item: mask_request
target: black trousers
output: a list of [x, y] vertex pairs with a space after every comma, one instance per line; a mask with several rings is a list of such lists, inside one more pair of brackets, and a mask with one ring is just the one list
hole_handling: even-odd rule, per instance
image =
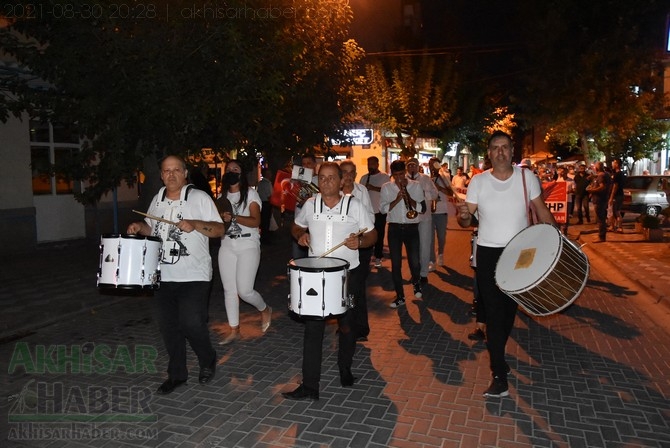
[[208, 314], [208, 303], [211, 286], [211, 282], [199, 281], [197, 282], [161, 282], [160, 287], [154, 294], [155, 310], [159, 327], [169, 358], [167, 371], [168, 377], [177, 380], [186, 380], [188, 376], [186, 348], [187, 340], [197, 357], [200, 368], [207, 367], [215, 360], [216, 353], [211, 343], [207, 322]]
[[367, 299], [367, 279], [370, 268], [369, 266], [373, 251], [372, 247], [369, 248], [359, 249], [359, 267], [356, 269], [361, 272], [357, 273], [358, 291], [354, 294], [355, 300], [354, 312], [356, 317], [357, 331], [357, 336], [363, 337], [367, 337], [370, 332], [368, 316]]
[[585, 218], [590, 221], [590, 212], [589, 205], [590, 201], [588, 193], [583, 195], [575, 195], [575, 204], [577, 207], [577, 213], [579, 221], [581, 221]]
[[481, 246], [477, 246], [477, 268], [476, 277], [479, 289], [479, 299], [483, 300], [486, 327], [487, 347], [490, 359], [490, 367], [492, 375], [506, 380], [508, 367], [505, 359], [505, 347], [510, 334], [513, 328], [518, 306], [516, 302], [500, 290], [495, 281], [495, 270], [497, 262], [505, 248], [496, 248]]
[[598, 201], [594, 201], [594, 205], [596, 216], [598, 220], [598, 230], [599, 238], [602, 242], [606, 240], [607, 228], [607, 212], [608, 204], [607, 200], [603, 201], [599, 199]]
[[398, 298], [404, 298], [404, 294], [402, 274], [402, 247], [404, 243], [411, 275], [411, 282], [414, 284], [420, 281], [420, 246], [418, 224], [405, 224], [389, 223], [388, 236], [387, 236], [392, 266], [392, 278], [396, 294]]
[[[311, 390], [319, 390], [323, 352], [323, 340], [326, 323], [326, 319], [304, 319], [303, 358], [302, 365], [303, 385]], [[351, 368], [355, 351], [357, 334], [356, 321], [356, 316], [353, 309], [349, 309], [346, 313], [336, 317], [338, 322], [338, 366], [340, 370]], [[359, 277], [360, 266], [349, 271], [349, 280], [348, 285], [350, 294], [356, 294], [357, 284]]]
[[380, 213], [376, 213], [374, 226], [377, 233], [377, 240], [374, 246], [374, 256], [378, 259], [383, 258], [383, 253], [384, 239], [386, 231], [386, 225], [387, 215]]

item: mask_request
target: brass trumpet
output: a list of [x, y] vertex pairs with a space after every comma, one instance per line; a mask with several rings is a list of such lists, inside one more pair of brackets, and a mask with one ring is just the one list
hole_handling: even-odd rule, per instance
[[407, 209], [406, 216], [409, 220], [414, 219], [418, 216], [418, 212], [412, 208], [409, 198], [409, 195], [405, 184], [401, 184], [401, 191], [405, 205]]

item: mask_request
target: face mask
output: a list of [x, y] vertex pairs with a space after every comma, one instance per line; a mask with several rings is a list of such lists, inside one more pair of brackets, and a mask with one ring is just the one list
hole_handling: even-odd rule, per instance
[[240, 174], [235, 172], [226, 172], [224, 176], [224, 183], [228, 184], [229, 185], [234, 185], [240, 182]]

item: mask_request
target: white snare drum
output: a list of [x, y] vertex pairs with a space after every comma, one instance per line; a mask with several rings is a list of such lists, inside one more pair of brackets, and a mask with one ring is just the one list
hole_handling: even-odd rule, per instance
[[538, 224], [525, 229], [512, 238], [503, 251], [496, 267], [495, 278], [500, 289], [519, 304], [527, 313], [536, 316], [546, 316], [560, 311], [572, 304], [585, 287], [589, 273], [589, 262], [585, 254], [573, 243], [562, 235], [558, 228], [548, 224]]
[[159, 263], [162, 242], [161, 238], [126, 234], [121, 235], [115, 234], [101, 235], [100, 250], [100, 262], [97, 283], [98, 288], [145, 289], [158, 289], [160, 281], [160, 268]]
[[327, 257], [320, 258], [314, 257], [292, 259], [288, 264], [288, 274], [290, 283], [289, 310], [303, 317], [324, 318], [343, 314], [352, 306], [348, 291], [348, 273], [349, 263], [343, 259]]

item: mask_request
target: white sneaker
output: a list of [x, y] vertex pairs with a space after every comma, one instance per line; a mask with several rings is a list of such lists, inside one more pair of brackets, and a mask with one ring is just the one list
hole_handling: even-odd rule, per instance
[[437, 258], [437, 262], [435, 263], [439, 266], [443, 266], [444, 265], [443, 260], [443, 256], [442, 254], [438, 254]]
[[431, 272], [435, 271], [435, 264], [433, 262], [429, 262], [428, 269], [429, 272]]

